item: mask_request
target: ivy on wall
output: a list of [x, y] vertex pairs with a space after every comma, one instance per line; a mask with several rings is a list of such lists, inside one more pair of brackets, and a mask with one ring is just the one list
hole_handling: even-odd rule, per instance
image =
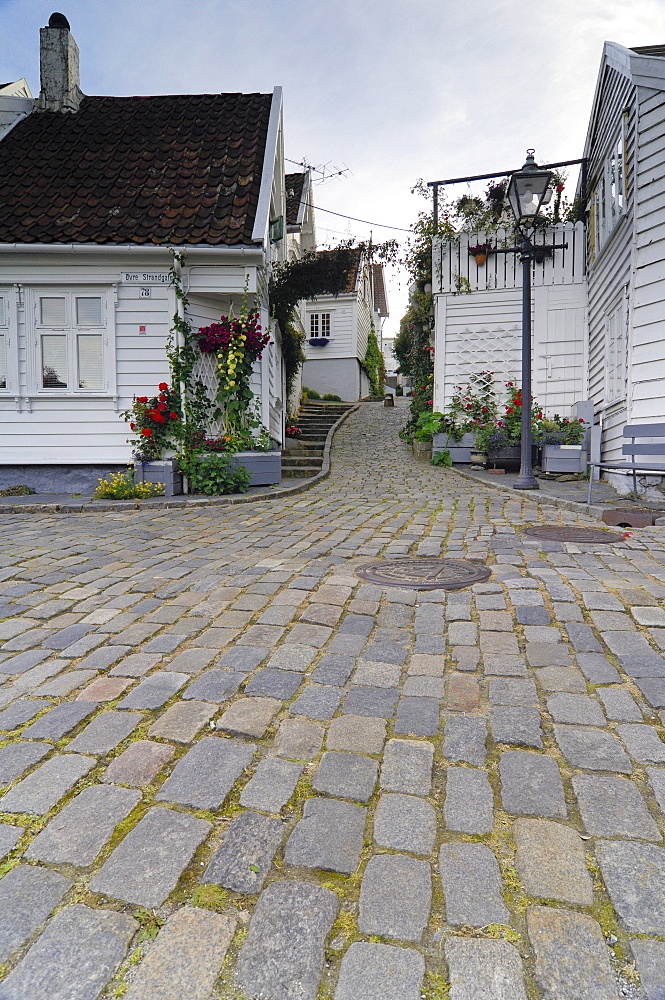
[[373, 396], [382, 396], [384, 391], [385, 375], [385, 362], [373, 327], [368, 336], [368, 341], [367, 350], [364, 358], [360, 363], [367, 375], [370, 383], [370, 391]]

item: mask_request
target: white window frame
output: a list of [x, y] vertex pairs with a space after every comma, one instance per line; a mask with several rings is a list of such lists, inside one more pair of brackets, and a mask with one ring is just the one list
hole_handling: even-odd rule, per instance
[[332, 311], [322, 311], [320, 312], [313, 312], [309, 313], [309, 338], [331, 339], [332, 335]]
[[620, 132], [615, 137], [603, 162], [601, 172], [593, 189], [591, 197], [591, 215], [592, 253], [595, 257], [602, 251], [626, 211], [626, 115], [623, 115]]
[[0, 333], [4, 338], [5, 346], [6, 386], [0, 389], [0, 399], [11, 395], [16, 397], [19, 393], [18, 356], [17, 343], [16, 290], [17, 286], [2, 286], [0, 290], [0, 296], [4, 304], [4, 309], [0, 314]]
[[606, 316], [605, 321], [605, 400], [607, 406], [625, 400], [626, 396], [627, 350], [626, 308], [623, 298]]
[[[40, 397], [114, 397], [116, 376], [115, 369], [115, 333], [114, 306], [111, 290], [108, 286], [60, 286], [60, 285], [32, 287], [30, 297], [31, 335], [29, 339], [29, 365], [30, 395]], [[43, 386], [42, 357], [42, 336], [50, 334], [67, 336], [67, 387], [47, 387]], [[86, 334], [99, 335], [102, 339], [102, 388], [79, 387], [77, 337]], [[101, 298], [101, 324], [77, 324], [76, 299], [88, 297]], [[65, 323], [57, 326], [41, 323], [41, 298], [65, 298]]]

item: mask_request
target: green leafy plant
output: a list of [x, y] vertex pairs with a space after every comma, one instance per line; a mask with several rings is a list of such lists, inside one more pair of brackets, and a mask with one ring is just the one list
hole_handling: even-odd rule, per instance
[[538, 439], [542, 444], [553, 445], [577, 445], [581, 443], [586, 433], [588, 425], [583, 419], [573, 419], [563, 418], [556, 413], [552, 419], [543, 418], [539, 423], [538, 432]]
[[437, 411], [432, 412], [424, 411], [418, 417], [416, 423], [414, 436], [416, 440], [424, 442], [432, 441], [433, 435], [440, 431], [443, 414]]
[[232, 457], [227, 454], [218, 454], [204, 455], [195, 453], [182, 457], [180, 461], [181, 470], [188, 480], [192, 492], [214, 495], [224, 495], [246, 492], [250, 481], [250, 474], [243, 465], [232, 466]]
[[37, 492], [32, 488], [24, 484], [20, 484], [18, 485], [12, 486], [0, 491], [0, 496], [18, 496], [33, 495]]
[[303, 387], [302, 392], [304, 398], [309, 399], [319, 400], [323, 397], [315, 390], [311, 389], [307, 387]]
[[445, 450], [432, 455], [431, 464], [438, 467], [452, 467], [453, 463], [449, 450]]
[[342, 400], [340, 396], [335, 394], [327, 393], [322, 396], [322, 400], [327, 401], [332, 401], [341, 402]]
[[152, 397], [134, 397], [132, 407], [120, 414], [129, 424], [130, 430], [136, 435], [131, 441], [134, 457], [139, 461], [160, 460], [165, 449], [173, 445], [178, 437], [177, 425], [180, 421], [180, 404], [179, 395], [167, 383], [163, 382], [158, 385], [158, 394]]
[[166, 493], [164, 484], [158, 483], [134, 483], [134, 469], [130, 469], [126, 472], [111, 473], [108, 479], [98, 479], [99, 484], [93, 495], [97, 499], [115, 499], [119, 500], [134, 499], [145, 499], [158, 496], [162, 496]]
[[373, 327], [368, 336], [368, 343], [365, 356], [361, 362], [362, 367], [368, 377], [370, 384], [370, 390], [373, 396], [382, 396], [384, 391], [385, 373], [385, 362]]

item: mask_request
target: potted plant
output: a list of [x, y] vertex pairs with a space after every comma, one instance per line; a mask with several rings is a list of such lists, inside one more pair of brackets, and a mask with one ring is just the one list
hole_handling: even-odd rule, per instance
[[490, 370], [473, 374], [465, 386], [459, 385], [455, 387], [451, 400], [440, 423], [440, 430], [433, 438], [433, 452], [448, 450], [453, 462], [478, 464], [480, 460], [476, 439], [479, 430], [494, 419], [497, 410], [493, 374]]
[[121, 414], [135, 435], [130, 442], [133, 446], [134, 466], [134, 482], [139, 483], [152, 483], [163, 484], [167, 498], [182, 493], [182, 476], [173, 447], [178, 438], [181, 423], [178, 393], [165, 382], [158, 385], [158, 394], [152, 397], [134, 397], [132, 407]]
[[232, 456], [231, 467], [244, 466], [250, 472], [250, 486], [274, 484], [281, 482], [281, 450], [276, 448], [260, 419], [258, 401], [250, 387], [254, 363], [262, 357], [262, 353], [270, 340], [270, 334], [262, 330], [259, 311], [246, 312], [244, 304], [240, 317], [221, 316], [218, 323], [199, 329], [197, 337], [200, 352], [217, 354], [217, 385], [215, 418], [221, 420], [222, 428], [219, 438], [224, 450]]
[[477, 266], [483, 266], [486, 262], [488, 253], [491, 252], [492, 248], [489, 244], [485, 243], [467, 247], [469, 255], [474, 257]]
[[433, 436], [439, 430], [443, 414], [437, 411], [425, 411], [420, 414], [417, 420], [416, 427], [412, 443], [413, 454], [417, 458], [429, 461], [432, 454], [432, 446]]
[[[508, 399], [504, 406], [503, 411], [496, 419], [494, 429], [487, 428], [485, 438], [489, 461], [494, 468], [502, 468], [506, 471], [518, 471], [521, 463], [522, 390], [512, 380], [505, 384], [508, 394]], [[531, 414], [534, 442], [539, 439], [539, 424], [543, 417], [539, 405], [532, 401]], [[533, 460], [537, 460], [537, 447], [533, 445]]]
[[583, 419], [567, 419], [555, 414], [553, 418], [541, 421], [540, 438], [542, 446], [542, 467], [544, 472], [577, 474], [584, 473], [587, 467], [587, 453], [585, 445], [587, 425]]

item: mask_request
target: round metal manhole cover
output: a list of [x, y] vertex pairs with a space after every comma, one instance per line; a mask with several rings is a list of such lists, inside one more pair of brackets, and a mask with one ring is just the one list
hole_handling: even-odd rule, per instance
[[379, 585], [421, 590], [432, 590], [436, 589], [455, 590], [487, 581], [491, 575], [490, 570], [478, 564], [456, 559], [416, 558], [402, 558], [374, 562], [358, 567], [355, 572], [362, 579]]
[[615, 544], [623, 542], [623, 537], [616, 533], [600, 529], [580, 527], [563, 527], [552, 525], [540, 525], [524, 529], [524, 534], [547, 540], [585, 544]]

